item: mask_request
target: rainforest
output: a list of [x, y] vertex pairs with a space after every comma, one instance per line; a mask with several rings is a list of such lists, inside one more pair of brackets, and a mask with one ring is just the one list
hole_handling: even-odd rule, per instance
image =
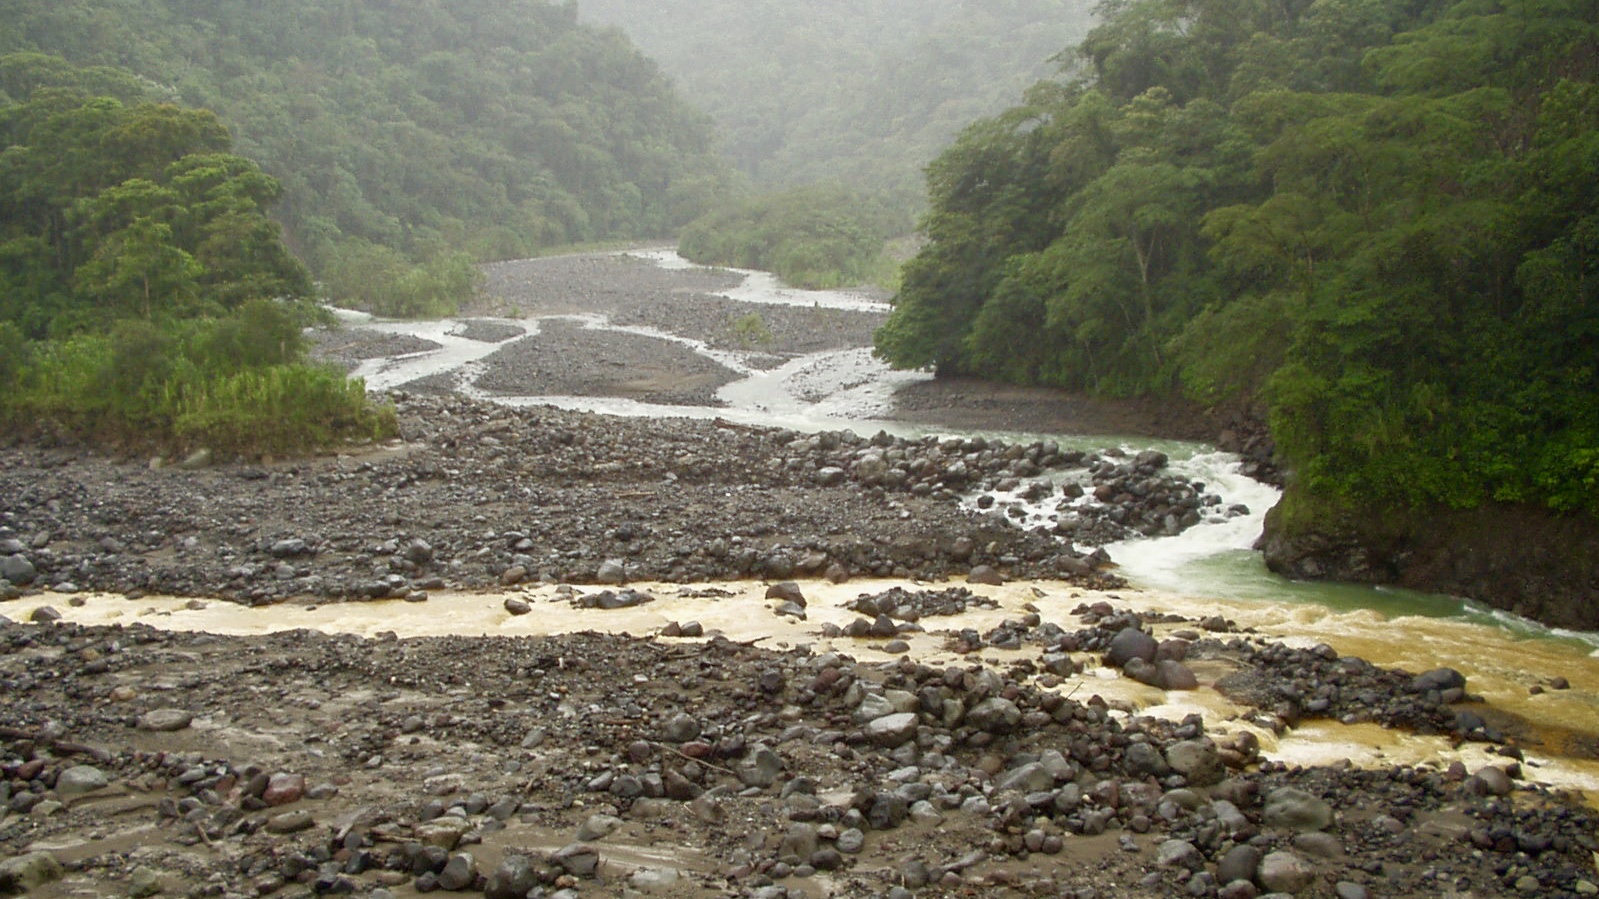
[[[1599, 92], [1599, 6], [1591, 2], [1229, 2], [1134, 0], [1102, 5], [1103, 20], [1077, 49], [1084, 74], [1037, 83], [1018, 106], [972, 125], [929, 168], [928, 245], [906, 267], [895, 313], [876, 338], [880, 355], [899, 366], [1123, 396], [1167, 395], [1254, 408], [1267, 420], [1290, 482], [1266, 538], [1268, 554], [1291, 573], [1393, 581], [1422, 565], [1415, 555], [1446, 530], [1460, 555], [1473, 535], [1501, 542], [1491, 567], [1525, 567], [1528, 554], [1548, 553], [1540, 576], [1497, 588], [1592, 598], [1599, 584], [1593, 537], [1599, 513]], [[1562, 538], [1560, 548], [1503, 547], [1512, 512]], [[1495, 577], [1468, 564], [1452, 589]]]

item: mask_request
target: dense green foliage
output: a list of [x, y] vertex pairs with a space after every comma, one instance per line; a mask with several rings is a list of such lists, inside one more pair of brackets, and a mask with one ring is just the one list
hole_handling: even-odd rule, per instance
[[[392, 408], [374, 406], [366, 397], [364, 385], [333, 368], [299, 362], [299, 321], [278, 303], [257, 300], [222, 318], [200, 318], [158, 326], [139, 318], [118, 320], [108, 333], [87, 333], [19, 346], [23, 363], [9, 377], [1, 370], [0, 418], [15, 434], [48, 431], [117, 444], [174, 448], [205, 447], [217, 452], [248, 454], [297, 452], [392, 435], [396, 427]], [[8, 327], [0, 323], [0, 344]]]
[[683, 230], [678, 251], [686, 258], [703, 264], [732, 266], [773, 272], [788, 284], [813, 289], [853, 285], [881, 277], [893, 264], [882, 257], [886, 240], [910, 228], [910, 216], [895, 211], [883, 201], [837, 185], [819, 185], [756, 197], [704, 216]]
[[897, 309], [878, 337], [880, 353], [895, 364], [1116, 393], [1183, 389], [1205, 400], [1262, 397], [1300, 495], [1344, 504], [1471, 507], [1487, 501], [1528, 502], [1599, 515], [1599, 7], [1588, 0], [1114, 0], [1078, 52], [1091, 68], [1086, 78], [1035, 85], [1023, 105], [974, 125], [930, 168], [929, 245], [907, 267]]
[[762, 190], [838, 180], [873, 191], [894, 191], [913, 207], [922, 194], [920, 170], [968, 121], [1004, 108], [1025, 85], [1051, 72], [1050, 58], [1086, 33], [1092, 0], [807, 0], [578, 0], [582, 17], [622, 28], [673, 77], [687, 98], [709, 112], [723, 133], [725, 154]]
[[75, 73], [57, 60], [0, 56], [0, 78], [8, 94], [29, 98], [0, 110], [0, 254], [7, 262], [0, 274], [0, 318], [14, 322], [31, 338], [71, 332], [118, 317], [179, 318], [222, 313], [251, 298], [310, 295], [311, 283], [305, 268], [284, 248], [277, 225], [265, 217], [264, 209], [280, 195], [279, 185], [250, 160], [232, 154], [228, 132], [211, 112], [163, 104], [126, 104], [110, 96], [92, 96], [83, 89], [108, 73]]
[[228, 133], [212, 113], [165, 104], [128, 102], [90, 92], [105, 89], [132, 99], [141, 93], [133, 78], [107, 69], [78, 71], [53, 59], [0, 56], [0, 79], [7, 96], [28, 98], [0, 106], [0, 271], [0, 424], [11, 434], [45, 429], [126, 443], [208, 447], [220, 451], [287, 451], [382, 435], [393, 429], [392, 412], [371, 407], [359, 382], [349, 382], [337, 371], [302, 364], [302, 327], [309, 317], [311, 284], [305, 268], [289, 253], [265, 210], [281, 191], [251, 160], [233, 154]]
[[267, 4], [205, 0], [0, 0], [0, 52], [33, 51], [57, 55], [81, 66], [119, 66], [134, 72], [152, 97], [213, 110], [233, 133], [241, 154], [257, 161], [284, 186], [275, 213], [286, 227], [291, 246], [321, 275], [371, 265], [374, 245], [405, 254], [387, 278], [413, 295], [404, 304], [430, 306], [439, 283], [452, 277], [451, 250], [480, 259], [531, 255], [542, 247], [603, 238], [663, 236], [705, 211], [721, 189], [725, 166], [710, 149], [710, 123], [679, 101], [660, 72], [618, 33], [578, 25], [574, 7], [529, 0], [423, 0], [395, 4], [336, 0], [290, 0]]

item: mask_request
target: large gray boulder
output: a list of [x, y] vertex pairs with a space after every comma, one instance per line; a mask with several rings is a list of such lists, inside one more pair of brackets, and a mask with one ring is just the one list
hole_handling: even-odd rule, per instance
[[1190, 786], [1209, 786], [1220, 782], [1226, 773], [1217, 746], [1209, 739], [1202, 738], [1178, 742], [1168, 747], [1165, 754], [1167, 763], [1172, 770], [1184, 776]]
[[38, 577], [35, 567], [27, 557], [19, 554], [0, 557], [0, 578], [18, 586], [25, 586], [30, 584]]
[[1005, 734], [1014, 731], [1021, 721], [1022, 714], [1019, 708], [1011, 701], [1000, 697], [994, 697], [982, 701], [967, 712], [966, 723], [979, 730], [994, 734]]
[[1333, 822], [1333, 810], [1328, 803], [1304, 791], [1291, 787], [1281, 787], [1271, 792], [1266, 798], [1262, 820], [1269, 827], [1300, 831], [1314, 831], [1324, 829]]
[[58, 795], [67, 796], [82, 794], [105, 787], [109, 784], [109, 777], [98, 768], [87, 765], [77, 765], [64, 770], [59, 774], [55, 788]]

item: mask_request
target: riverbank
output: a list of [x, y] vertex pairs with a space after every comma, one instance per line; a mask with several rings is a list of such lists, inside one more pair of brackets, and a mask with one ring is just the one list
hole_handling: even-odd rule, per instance
[[[403, 437], [315, 459], [153, 460], [37, 443], [0, 449], [0, 561], [11, 584], [0, 607], [0, 856], [0, 893], [38, 874], [37, 896], [407, 896], [441, 889], [500, 897], [551, 896], [1227, 896], [1582, 896], [1599, 890], [1590, 855], [1598, 822], [1581, 800], [1538, 783], [1555, 749], [1578, 757], [1592, 741], [1584, 730], [1565, 744], [1499, 705], [1505, 690], [1580, 703], [1595, 690], [1588, 677], [1509, 679], [1487, 701], [1460, 672], [1384, 669], [1287, 630], [1271, 640], [1211, 609], [1185, 617], [1146, 607], [1096, 546], [1135, 534], [1174, 534], [1242, 513], [1150, 449], [759, 427], [698, 404], [691, 415], [623, 417], [554, 408], [533, 399], [553, 385], [580, 389], [613, 367], [604, 397], [650, 369], [651, 395], [700, 402], [725, 396], [689, 381], [708, 357], [734, 373], [776, 371], [854, 341], [875, 315], [869, 298], [798, 308], [704, 295], [720, 274], [574, 256], [549, 266], [501, 270], [521, 318], [480, 317], [437, 327], [432, 338], [367, 327], [324, 336], [322, 353], [387, 378]], [[994, 414], [998, 431], [1089, 430], [1094, 409], [915, 385], [924, 416]], [[1319, 724], [1414, 737], [1426, 751], [1399, 764], [1366, 746], [1365, 766], [1284, 762], [1273, 751]], [[230, 609], [280, 619], [287, 632], [228, 636], [152, 627]], [[361, 637], [322, 632], [344, 615], [389, 622]], [[440, 635], [466, 623], [491, 589], [490, 625], [465, 636]], [[1015, 496], [1047, 511], [1034, 530], [1016, 526]], [[737, 323], [758, 312], [772, 339], [756, 347]], [[466, 398], [501, 379], [513, 406]], [[447, 343], [444, 366], [412, 354]], [[621, 289], [598, 274], [613, 267], [629, 272]], [[529, 309], [579, 318], [530, 323]], [[415, 619], [430, 628], [413, 637], [393, 632]], [[832, 389], [797, 377], [799, 395]]]
[[[337, 456], [291, 460], [255, 459], [201, 468], [175, 461], [107, 458], [84, 447], [22, 446], [0, 450], [0, 553], [9, 589], [100, 590], [129, 594], [160, 593], [268, 603], [292, 597], [343, 600], [426, 596], [428, 591], [513, 585], [525, 581], [617, 584], [639, 579], [688, 582], [722, 578], [816, 576], [1070, 578], [1092, 588], [1121, 583], [1094, 547], [1140, 532], [1173, 533], [1231, 511], [1169, 469], [1164, 456], [1068, 450], [1047, 442], [1011, 445], [996, 441], [800, 433], [713, 420], [621, 418], [545, 407], [509, 408], [452, 396], [395, 394], [403, 439]], [[1050, 492], [1064, 511], [1055, 529], [1074, 545], [962, 505], [962, 494], [1009, 489], [1045, 473], [1072, 478], [1073, 487]]]
[[[841, 639], [869, 657], [821, 648], [764, 646], [718, 637], [618, 636], [359, 638], [299, 630], [252, 638], [160, 631], [135, 622], [122, 627], [0, 623], [0, 673], [7, 686], [0, 876], [36, 895], [404, 896], [439, 890], [497, 896], [805, 896], [1252, 896], [1268, 890], [1296, 896], [1585, 895], [1594, 887], [1590, 855], [1599, 821], [1585, 806], [1524, 780], [1514, 749], [1496, 761], [1366, 770], [1341, 765], [1301, 767], [1270, 762], [1249, 726], [1208, 729], [1199, 716], [1143, 718], [1093, 692], [1099, 658], [1138, 658], [1128, 634], [1149, 633], [1150, 649], [1225, 684], [1263, 720], [1280, 716], [1283, 691], [1308, 673], [1394, 725], [1450, 728], [1470, 720], [1470, 698], [1439, 672], [1420, 679], [1383, 672], [1323, 648], [1296, 651], [1234, 632], [1226, 622], [1137, 615], [1091, 596], [1049, 622], [1009, 615], [958, 662], [926, 664], [895, 656], [886, 638]], [[926, 629], [936, 632], [949, 590], [882, 594], [890, 609], [920, 609]], [[1043, 649], [1038, 663], [998, 645], [1017, 638]], [[1298, 712], [1308, 719], [1350, 708], [1307, 705]], [[559, 597], [529, 597], [531, 617]]]

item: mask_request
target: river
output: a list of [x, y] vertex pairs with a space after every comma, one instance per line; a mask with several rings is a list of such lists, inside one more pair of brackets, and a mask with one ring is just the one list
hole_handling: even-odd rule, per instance
[[[1599, 796], [1599, 684], [1598, 635], [1557, 632], [1453, 598], [1343, 585], [1294, 583], [1268, 573], [1251, 547], [1278, 492], [1239, 474], [1237, 457], [1200, 444], [1133, 440], [1113, 435], [1043, 435], [1017, 431], [983, 435], [1028, 440], [1043, 437], [1087, 449], [1117, 444], [1133, 451], [1154, 445], [1170, 455], [1174, 468], [1248, 513], [1217, 516], [1174, 537], [1137, 539], [1106, 547], [1134, 589], [1113, 596], [1115, 604], [1197, 618], [1220, 613], [1264, 635], [1297, 645], [1331, 644], [1342, 653], [1417, 672], [1446, 665], [1467, 674], [1469, 690], [1531, 725], [1526, 744], [1529, 776]], [[165, 627], [245, 634], [299, 627], [362, 634], [537, 634], [596, 628], [639, 634], [654, 633], [668, 622], [693, 619], [734, 639], [824, 646], [822, 624], [846, 624], [855, 616], [841, 605], [869, 588], [861, 581], [838, 585], [802, 582], [812, 612], [806, 622], [772, 616], [761, 584], [705, 584], [727, 595], [711, 604], [675, 585], [639, 585], [659, 598], [647, 607], [603, 613], [573, 610], [551, 586], [520, 588], [514, 594], [536, 605], [540, 614], [517, 617], [504, 611], [504, 595], [438, 595], [424, 605], [393, 602], [257, 609], [168, 598], [77, 597], [71, 606], [50, 595], [22, 601], [19, 611], [50, 602], [72, 620], [93, 623], [138, 620]], [[657, 405], [615, 397], [491, 395], [472, 389], [470, 374], [497, 346], [463, 336], [463, 322], [382, 322], [347, 316], [364, 328], [431, 341], [437, 348], [365, 361], [356, 372], [374, 389], [389, 389], [432, 374], [462, 373], [465, 392], [511, 405], [547, 404], [620, 415], [709, 417], [810, 431], [843, 429], [911, 435], [947, 430], [881, 419], [897, 388], [927, 375], [890, 371], [862, 347], [801, 355], [774, 367], [752, 364], [747, 354], [715, 349], [698, 340], [646, 328], [613, 326], [604, 315], [561, 315], [588, 328], [621, 330], [682, 344], [740, 375], [717, 392], [723, 407]], [[1453, 749], [1440, 739], [1397, 734], [1372, 726], [1313, 722], [1282, 736], [1259, 730], [1269, 756], [1306, 764], [1348, 759], [1358, 764], [1422, 763], [1460, 756], [1472, 767], [1489, 760], [1481, 746]], [[1167, 694], [1090, 666], [1085, 688], [1148, 713], [1178, 716], [1199, 710], [1220, 732], [1247, 727], [1227, 701], [1211, 690]], [[1038, 582], [981, 589], [1002, 602], [1000, 610], [980, 610], [938, 628], [988, 627], [1029, 607], [1070, 628], [1070, 609], [1092, 596], [1064, 584]], [[766, 274], [750, 272], [724, 296], [742, 303], [883, 312], [883, 304], [853, 292], [790, 290]], [[1000, 495], [992, 509], [1033, 524], [1049, 514], [1018, 496]], [[917, 657], [951, 662], [938, 635], [920, 635], [910, 642]], [[657, 266], [690, 266], [670, 250], [644, 253]], [[839, 640], [837, 648], [863, 658], [882, 653], [857, 641]], [[501, 322], [535, 335], [542, 319]], [[1570, 688], [1552, 689], [1559, 678]]]

